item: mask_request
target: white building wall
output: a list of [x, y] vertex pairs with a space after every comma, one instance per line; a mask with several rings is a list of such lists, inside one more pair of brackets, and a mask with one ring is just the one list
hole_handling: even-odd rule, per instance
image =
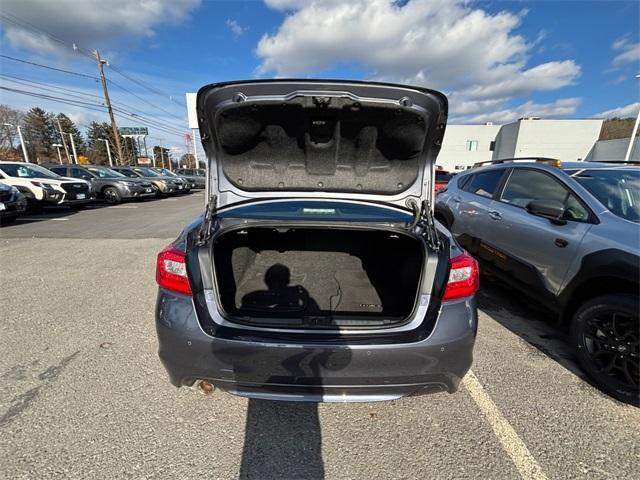
[[[604, 140], [596, 142], [594, 146], [585, 159], [588, 161], [620, 161], [624, 160], [629, 143], [630, 138], [621, 138], [623, 139]], [[636, 137], [629, 160], [640, 161], [640, 142], [638, 137]]]
[[[534, 156], [556, 158], [562, 160], [572, 160], [585, 159], [594, 146], [599, 136], [603, 120], [546, 120], [522, 119], [515, 123], [519, 124], [516, 140], [515, 151], [505, 154], [497, 148], [493, 158], [525, 157]], [[513, 124], [503, 126], [508, 128]]]
[[492, 156], [490, 149], [491, 142], [494, 140], [500, 128], [500, 125], [453, 125], [449, 124], [446, 128], [442, 146], [437, 161], [437, 165], [441, 166], [448, 171], [461, 170], [471, 166], [476, 162], [486, 161], [491, 160]]

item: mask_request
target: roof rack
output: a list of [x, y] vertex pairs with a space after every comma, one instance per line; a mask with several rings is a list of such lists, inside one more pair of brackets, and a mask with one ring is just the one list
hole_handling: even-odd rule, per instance
[[524, 162], [531, 162], [542, 163], [558, 167], [561, 165], [561, 161], [557, 159], [550, 158], [544, 157], [515, 157], [517, 158], [498, 159], [487, 161], [473, 163], [473, 168], [474, 168], [486, 165], [490, 165], [507, 163]]
[[[598, 161], [594, 161], [594, 163], [606, 163], [617, 164], [626, 165], [624, 164], [633, 165], [640, 165], [640, 160], [630, 160], [626, 161], [622, 160], [596, 160]], [[588, 163], [590, 162], [586, 162], [584, 163]]]

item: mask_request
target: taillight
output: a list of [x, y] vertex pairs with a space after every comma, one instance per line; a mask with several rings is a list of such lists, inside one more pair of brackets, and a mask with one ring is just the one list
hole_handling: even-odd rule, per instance
[[471, 296], [476, 293], [479, 287], [479, 269], [477, 261], [466, 253], [455, 257], [450, 260], [450, 271], [448, 280], [443, 297], [443, 301], [458, 299]]
[[189, 282], [186, 269], [186, 254], [182, 251], [170, 245], [159, 253], [157, 257], [156, 280], [160, 287], [175, 292], [187, 295], [191, 295], [192, 293]]

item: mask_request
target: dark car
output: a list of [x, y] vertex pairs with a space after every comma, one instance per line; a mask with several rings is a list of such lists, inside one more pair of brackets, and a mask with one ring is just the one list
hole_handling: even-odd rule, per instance
[[192, 184], [192, 188], [197, 188], [202, 189], [206, 188], [206, 169], [200, 169], [180, 168], [175, 170], [175, 173], [179, 175], [188, 179]]
[[27, 207], [27, 202], [25, 197], [17, 188], [0, 182], [0, 223], [1, 225], [12, 223], [17, 217], [19, 215], [25, 212]]
[[93, 193], [96, 198], [100, 198], [111, 204], [118, 204], [124, 200], [149, 198], [155, 196], [155, 190], [150, 182], [138, 178], [134, 179], [129, 178], [108, 167], [104, 166], [72, 165], [52, 165], [47, 167], [59, 175], [66, 177], [82, 179], [90, 182]]
[[638, 405], [640, 401], [640, 167], [632, 165], [588, 162], [560, 162], [554, 159], [533, 159], [500, 160], [460, 173], [437, 198], [436, 216], [483, 265], [483, 270], [504, 280], [555, 313], [560, 324], [568, 330], [577, 357], [584, 369], [598, 386], [616, 398]]
[[138, 178], [145, 179], [152, 184], [158, 197], [177, 194], [183, 192], [186, 186], [185, 182], [181, 179], [176, 177], [163, 176], [148, 167], [126, 166], [120, 166], [111, 168], [129, 178]]
[[205, 391], [215, 386], [240, 396], [277, 400], [350, 402], [390, 400], [411, 394], [455, 391], [471, 364], [477, 325], [475, 293], [478, 286], [478, 265], [443, 228], [437, 228], [432, 215], [433, 167], [446, 125], [447, 99], [443, 94], [423, 88], [357, 81], [270, 80], [215, 84], [204, 87], [198, 92], [197, 107], [204, 147], [210, 161], [210, 191], [206, 210], [158, 255], [156, 277], [159, 284], [156, 313], [159, 354], [174, 386], [200, 384]]

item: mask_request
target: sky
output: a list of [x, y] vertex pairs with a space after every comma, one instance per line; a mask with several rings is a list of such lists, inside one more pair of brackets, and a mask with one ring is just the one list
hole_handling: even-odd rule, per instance
[[167, 145], [179, 154], [187, 150], [184, 135], [187, 129], [184, 95], [212, 82], [242, 79], [281, 77], [367, 79], [419, 85], [443, 91], [449, 97], [450, 123], [507, 123], [525, 115], [546, 118], [602, 118], [635, 116], [640, 108], [640, 6], [638, 1], [589, 1], [314, 0], [217, 1], [207, 0], [3, 0], [0, 4], [0, 103], [24, 110], [37, 106], [69, 115], [83, 129], [91, 121], [107, 121], [96, 64], [91, 54], [96, 48], [107, 62], [105, 71], [119, 126], [149, 126], [149, 143]]

